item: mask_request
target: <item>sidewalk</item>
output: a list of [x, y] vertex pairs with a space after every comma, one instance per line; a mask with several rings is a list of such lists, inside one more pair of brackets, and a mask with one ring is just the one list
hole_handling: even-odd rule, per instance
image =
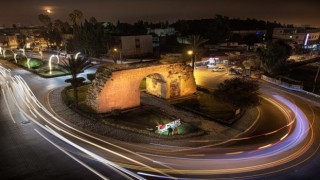
[[[195, 114], [182, 110], [174, 108], [173, 106], [167, 103], [162, 99], [155, 98], [150, 95], [143, 93], [142, 95], [142, 102], [159, 107], [169, 114], [177, 116], [187, 123], [191, 123], [205, 130], [210, 132], [209, 134], [204, 136], [180, 139], [165, 139], [154, 137], [152, 137], [121, 129], [116, 128], [94, 120], [89, 119], [80, 115], [65, 105], [61, 98], [63, 87], [53, 90], [49, 95], [49, 103], [53, 111], [60, 117], [57, 117], [70, 125], [75, 126], [85, 131], [123, 141], [135, 143], [148, 143], [179, 146], [187, 147], [204, 145], [223, 142], [238, 136], [246, 132], [249, 127], [252, 128], [257, 120], [258, 112], [256, 108], [247, 111], [241, 119], [240, 119], [230, 127], [222, 125]], [[200, 141], [204, 141], [199, 143], [194, 143], [190, 141]]]

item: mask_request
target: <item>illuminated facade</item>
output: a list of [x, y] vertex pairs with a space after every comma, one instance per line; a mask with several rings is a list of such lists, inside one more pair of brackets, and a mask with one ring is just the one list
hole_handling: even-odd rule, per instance
[[140, 106], [140, 84], [143, 79], [146, 78], [146, 91], [151, 94], [164, 99], [170, 99], [178, 97], [191, 95], [196, 92], [196, 86], [193, 72], [191, 67], [181, 63], [176, 64], [162, 64], [144, 67], [122, 70], [111, 71], [107, 68], [102, 69], [97, 71], [97, 76], [89, 90], [87, 95], [86, 104], [99, 113], [109, 112], [113, 110], [118, 110], [131, 108]]
[[292, 41], [299, 45], [304, 46], [311, 45], [319, 42], [320, 34], [320, 29], [316, 29], [298, 28], [275, 28], [273, 31], [273, 39], [280, 39], [290, 41]]

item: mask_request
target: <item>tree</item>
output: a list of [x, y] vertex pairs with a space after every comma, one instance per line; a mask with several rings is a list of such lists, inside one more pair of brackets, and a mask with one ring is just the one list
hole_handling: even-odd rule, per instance
[[49, 30], [52, 28], [52, 24], [51, 19], [48, 15], [40, 14], [38, 16], [39, 21]]
[[256, 69], [260, 67], [260, 60], [258, 59], [253, 58], [249, 58], [249, 59], [243, 61], [242, 64], [245, 68], [246, 69], [252, 69], [250, 68]]
[[59, 32], [63, 32], [63, 28], [64, 24], [60, 19], [58, 19], [54, 21], [54, 26]]
[[257, 82], [257, 81], [245, 79], [243, 78], [234, 78], [232, 79], [228, 79], [218, 85], [218, 87], [213, 93], [214, 97], [219, 101], [228, 103], [232, 106], [233, 110], [235, 110], [239, 108], [247, 108], [259, 105], [260, 100], [259, 95], [259, 86]]
[[209, 40], [205, 39], [198, 35], [191, 35], [190, 37], [189, 35], [187, 39], [188, 41], [191, 45], [192, 53], [193, 53], [192, 56], [192, 69], [194, 69], [194, 64], [196, 60], [197, 56], [200, 52], [200, 49], [201, 45], [202, 45], [208, 41]]
[[67, 50], [70, 52], [75, 52], [75, 50], [80, 50], [84, 52], [86, 54], [92, 57], [97, 57], [102, 53], [104, 52], [106, 48], [105, 48], [107, 43], [105, 41], [106, 37], [103, 30], [103, 26], [99, 23], [95, 24], [91, 23], [86, 20], [85, 20], [83, 24], [84, 25], [79, 26], [75, 32], [73, 38], [68, 41], [67, 44]]
[[73, 12], [69, 14], [69, 18], [71, 22], [72, 22], [75, 27], [80, 24], [81, 21], [83, 17], [83, 13], [79, 10], [74, 10]]
[[94, 25], [98, 24], [97, 23], [97, 19], [95, 17], [91, 17], [89, 20], [90, 23]]
[[275, 76], [281, 74], [285, 72], [286, 64], [287, 59], [290, 57], [292, 49], [291, 46], [290, 46], [283, 41], [279, 40], [272, 42], [268, 44], [266, 49], [264, 50], [258, 50], [258, 54], [261, 60], [262, 66], [263, 69], [269, 74]]
[[83, 57], [78, 57], [76, 60], [74, 56], [72, 56], [66, 60], [62, 61], [62, 65], [65, 69], [69, 71], [72, 77], [71, 78], [66, 80], [65, 82], [70, 83], [73, 89], [74, 95], [74, 108], [77, 108], [78, 106], [78, 87], [84, 80], [84, 78], [78, 78], [78, 75], [86, 69], [92, 66], [92, 64], [90, 60], [87, 59], [89, 58]]

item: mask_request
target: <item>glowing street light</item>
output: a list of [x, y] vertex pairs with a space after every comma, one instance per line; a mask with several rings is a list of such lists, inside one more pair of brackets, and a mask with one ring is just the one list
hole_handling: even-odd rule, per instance
[[[194, 60], [193, 57], [194, 59], [193, 54], [195, 53], [191, 50], [189, 50], [188, 49], [187, 54], [191, 56], [191, 64], [195, 62], [192, 60]], [[193, 65], [194, 68], [194, 63]]]
[[114, 48], [113, 50], [114, 52], [118, 52], [119, 51], [119, 55], [120, 57], [119, 56], [120, 62], [121, 65], [122, 63], [122, 54], [121, 50], [116, 49], [118, 48]]
[[50, 14], [51, 13], [53, 12], [49, 9], [47, 9], [46, 12]]

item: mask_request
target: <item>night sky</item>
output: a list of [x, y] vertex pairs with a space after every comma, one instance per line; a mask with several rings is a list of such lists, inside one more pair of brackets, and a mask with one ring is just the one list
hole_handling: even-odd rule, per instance
[[96, 17], [98, 21], [106, 21], [115, 22], [119, 20], [122, 22], [133, 22], [139, 20], [155, 21], [155, 22], [168, 20], [171, 22], [180, 19], [188, 19], [211, 18], [215, 16], [215, 14], [219, 14], [231, 17], [248, 18], [253, 18], [272, 21], [276, 21], [287, 24], [306, 25], [311, 25], [316, 27], [320, 27], [320, 0], [1, 0], [0, 7], [0, 25], [5, 24], [8, 26], [19, 22], [23, 25], [40, 24], [37, 17], [41, 13], [45, 13], [45, 8], [50, 8], [53, 12], [50, 16], [54, 19], [59, 18], [63, 20], [68, 20], [68, 14], [75, 9], [81, 10], [87, 19], [92, 16]]

